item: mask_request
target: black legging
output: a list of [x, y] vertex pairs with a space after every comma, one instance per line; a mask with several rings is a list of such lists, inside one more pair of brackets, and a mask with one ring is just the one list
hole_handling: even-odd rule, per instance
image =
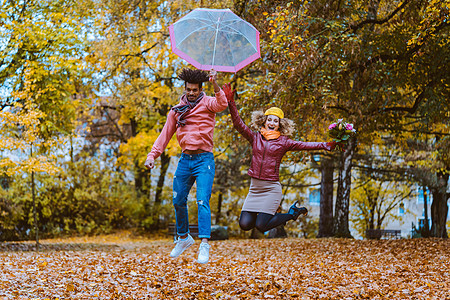
[[278, 213], [273, 215], [266, 213], [250, 212], [246, 211], [242, 211], [240, 216], [239, 223], [240, 227], [245, 231], [252, 230], [250, 229], [256, 228], [263, 233], [280, 225], [288, 221], [293, 219], [293, 215], [285, 213], [285, 214]]

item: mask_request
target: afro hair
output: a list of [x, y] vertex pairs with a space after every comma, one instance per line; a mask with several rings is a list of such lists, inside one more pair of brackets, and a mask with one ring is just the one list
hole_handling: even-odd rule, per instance
[[184, 68], [179, 74], [178, 76], [180, 79], [185, 81], [185, 86], [187, 82], [188, 83], [199, 84], [200, 89], [202, 87], [202, 83], [205, 82], [209, 81], [209, 75], [206, 71], [195, 69]]

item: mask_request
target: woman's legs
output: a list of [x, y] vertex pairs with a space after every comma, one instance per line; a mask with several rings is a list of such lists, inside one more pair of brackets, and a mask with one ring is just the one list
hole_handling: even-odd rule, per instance
[[254, 212], [242, 211], [240, 216], [239, 223], [240, 226], [242, 230], [247, 231], [253, 229], [255, 226], [256, 221], [258, 213], [256, 212]]
[[242, 211], [239, 221], [239, 224], [242, 230], [247, 231], [252, 229], [256, 227], [259, 231], [264, 232], [283, 224], [288, 221], [293, 219], [293, 214], [277, 214], [273, 215], [265, 213]]
[[279, 213], [273, 215], [265, 213], [260, 213], [257, 215], [255, 227], [260, 231], [264, 233], [265, 232], [278, 226], [287, 222], [288, 221], [293, 219], [293, 215], [288, 213], [283, 214]]

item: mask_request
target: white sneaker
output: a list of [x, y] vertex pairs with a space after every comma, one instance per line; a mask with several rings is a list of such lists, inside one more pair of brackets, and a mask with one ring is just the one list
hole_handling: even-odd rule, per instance
[[188, 234], [187, 238], [183, 239], [182, 240], [179, 236], [174, 242], [176, 245], [172, 251], [171, 250], [170, 257], [174, 258], [179, 256], [180, 255], [188, 248], [194, 244], [194, 240], [191, 235]]
[[197, 262], [201, 264], [206, 264], [209, 260], [209, 251], [211, 246], [207, 243], [203, 242], [201, 242], [199, 249], [199, 253]]

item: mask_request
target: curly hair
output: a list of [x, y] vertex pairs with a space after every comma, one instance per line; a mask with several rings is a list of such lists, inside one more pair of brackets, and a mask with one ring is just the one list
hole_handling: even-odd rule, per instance
[[185, 81], [185, 88], [187, 83], [199, 84], [199, 88], [202, 88], [202, 83], [208, 81], [209, 81], [209, 76], [207, 72], [202, 70], [197, 69], [193, 69], [185, 68], [177, 75], [180, 79]]
[[[252, 130], [258, 131], [264, 126], [268, 116], [263, 113], [265, 112], [261, 111], [253, 111], [252, 114], [251, 120], [250, 127]], [[286, 136], [290, 136], [293, 134], [295, 127], [295, 122], [289, 119], [285, 118], [284, 118], [280, 120], [279, 127], [280, 134]]]

